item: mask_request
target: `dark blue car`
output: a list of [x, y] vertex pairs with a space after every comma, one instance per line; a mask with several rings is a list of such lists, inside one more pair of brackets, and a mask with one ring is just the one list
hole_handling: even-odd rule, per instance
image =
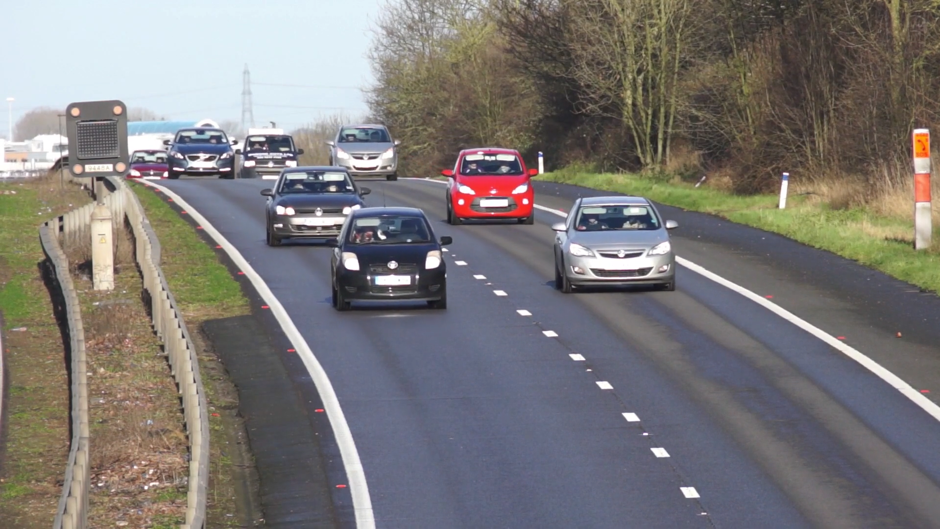
[[173, 140], [165, 140], [164, 145], [169, 145], [168, 154], [169, 178], [176, 179], [183, 175], [202, 175], [217, 176], [221, 178], [234, 178], [235, 153], [232, 146], [238, 144], [237, 140], [230, 140], [222, 129], [205, 127], [203, 128], [188, 128], [180, 129]]

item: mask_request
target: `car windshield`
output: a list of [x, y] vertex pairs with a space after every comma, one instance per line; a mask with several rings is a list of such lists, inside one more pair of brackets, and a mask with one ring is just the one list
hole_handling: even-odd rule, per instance
[[622, 230], [656, 230], [660, 228], [661, 224], [656, 212], [648, 205], [613, 205], [609, 206], [584, 206], [579, 209], [574, 228], [579, 231]]
[[149, 163], [154, 164], [165, 164], [167, 161], [167, 155], [165, 151], [135, 151], [131, 156], [131, 164], [138, 164]]
[[379, 216], [360, 217], [355, 220], [349, 231], [348, 242], [353, 245], [374, 244], [394, 244], [427, 243], [431, 241], [429, 228], [425, 219], [418, 216], [394, 215], [383, 215]]
[[229, 143], [227, 138], [224, 132], [220, 130], [204, 129], [193, 129], [189, 130], [179, 130], [174, 143], [191, 144], [225, 144]]
[[278, 193], [283, 194], [355, 194], [356, 190], [352, 181], [346, 172], [338, 171], [292, 171], [284, 174]]
[[478, 175], [493, 176], [517, 176], [523, 174], [522, 165], [517, 156], [512, 154], [478, 154], [464, 155], [461, 166], [460, 173], [464, 175], [474, 176]]
[[364, 127], [355, 127], [351, 128], [343, 128], [337, 140], [341, 143], [387, 143], [391, 142], [388, 133], [384, 128]]
[[249, 136], [245, 142], [247, 148], [247, 152], [264, 152], [283, 153], [296, 151], [291, 136], [283, 135], [267, 135], [265, 136]]

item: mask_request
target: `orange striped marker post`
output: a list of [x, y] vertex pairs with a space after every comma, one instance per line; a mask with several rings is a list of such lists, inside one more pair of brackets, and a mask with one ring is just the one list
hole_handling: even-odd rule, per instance
[[914, 184], [915, 202], [914, 220], [915, 234], [915, 250], [924, 250], [931, 247], [932, 215], [930, 189], [931, 166], [930, 161], [930, 138], [928, 129], [914, 129], [912, 138], [913, 147]]

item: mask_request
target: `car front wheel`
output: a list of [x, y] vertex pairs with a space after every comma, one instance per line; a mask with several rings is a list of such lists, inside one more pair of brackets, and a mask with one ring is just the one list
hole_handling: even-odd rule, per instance
[[266, 242], [268, 246], [276, 247], [281, 245], [282, 239], [274, 235], [270, 230], [267, 231]]
[[447, 308], [447, 301], [446, 288], [439, 300], [429, 301], [427, 302], [430, 309], [443, 310]]
[[334, 308], [338, 311], [349, 311], [351, 308], [351, 301], [346, 300], [341, 289], [334, 285], [332, 291], [332, 300]]

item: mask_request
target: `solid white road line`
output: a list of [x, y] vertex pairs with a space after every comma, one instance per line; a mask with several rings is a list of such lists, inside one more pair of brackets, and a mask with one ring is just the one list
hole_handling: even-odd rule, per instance
[[269, 307], [307, 368], [322, 400], [339, 448], [345, 469], [356, 518], [357, 528], [370, 529], [375, 527], [374, 515], [369, 491], [365, 475], [355, 443], [333, 387], [325, 371], [302, 336], [285, 309], [261, 277], [251, 266], [238, 250], [204, 217], [176, 193], [163, 186], [149, 182], [143, 183], [158, 189], [182, 208], [216, 241], [251, 282], [261, 297]]
[[569, 357], [574, 361], [585, 361], [585, 359], [583, 355], [576, 353], [572, 353], [574, 354], [569, 354]]
[[498, 296], [506, 296], [508, 295], [505, 291], [499, 290], [494, 290], [494, 294]]
[[550, 330], [543, 331], [543, 333], [546, 337], [557, 337], [558, 335], [554, 331]]
[[524, 309], [519, 309], [521, 310], [517, 310], [517, 313], [522, 316], [529, 316], [533, 315], [529, 311]]
[[598, 381], [596, 383], [600, 389], [605, 390], [609, 390], [613, 389], [613, 387], [609, 382], [605, 381]]
[[651, 450], [655, 456], [655, 457], [660, 458], [669, 458], [670, 456], [667, 451], [663, 448], [659, 447], [653, 447], [655, 448], [651, 448]]
[[623, 417], [629, 422], [640, 422], [640, 419], [636, 413], [622, 413]]
[[700, 498], [700, 496], [694, 487], [680, 487], [680, 489], [685, 498], [689, 499], [693, 499]]
[[[940, 421], [940, 407], [893, 373], [859, 351], [847, 345], [838, 339], [765, 298], [710, 271], [701, 266], [681, 257], [677, 256], [676, 260], [680, 265], [737, 293], [758, 304], [831, 346], [858, 363], [883, 380], [925, 411], [936, 420]], [[565, 212], [535, 204], [534, 208], [563, 217], [568, 216]]]

